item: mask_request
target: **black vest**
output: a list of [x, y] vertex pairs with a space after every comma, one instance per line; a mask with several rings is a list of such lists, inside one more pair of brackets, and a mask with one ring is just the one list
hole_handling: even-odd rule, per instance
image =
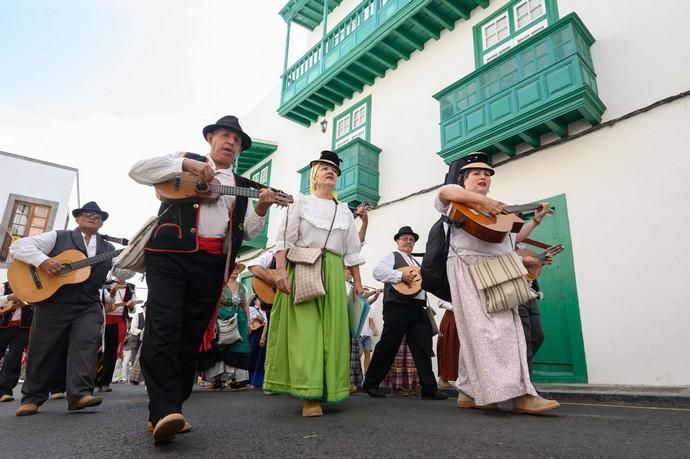
[[[397, 294], [391, 283], [385, 283], [383, 291], [383, 303], [389, 302], [404, 303], [408, 304], [414, 299]], [[395, 258], [393, 269], [397, 269], [403, 267], [410, 266], [405, 260], [402, 255], [398, 251], [394, 251], [393, 254]]]
[[[33, 316], [33, 308], [30, 306], [24, 306], [21, 311], [21, 316], [19, 328], [30, 328]], [[0, 315], [0, 328], [9, 328], [10, 324], [14, 311], [10, 311]], [[0, 349], [0, 355], [4, 350], [5, 349]]]
[[[161, 216], [151, 238], [146, 245], [145, 250], [152, 252], [191, 253], [197, 252], [199, 248], [198, 241], [199, 209], [201, 203], [176, 203], [172, 204], [162, 203], [157, 214]], [[236, 196], [223, 247], [223, 253], [230, 254], [229, 273], [234, 269], [235, 260], [244, 239], [244, 219], [248, 204], [248, 198]], [[255, 187], [254, 183], [241, 176], [234, 174], [236, 187]], [[204, 162], [209, 161], [206, 157], [190, 153], [186, 153], [184, 157]]]
[[[112, 259], [107, 260], [96, 264], [90, 267], [91, 271], [89, 278], [84, 282], [77, 284], [70, 284], [60, 287], [56, 293], [46, 301], [36, 304], [51, 303], [90, 304], [100, 302], [100, 291], [112, 264]], [[88, 256], [82, 235], [78, 228], [72, 231], [64, 230], [57, 230], [57, 239], [54, 248], [48, 256], [53, 257], [69, 249], [75, 249], [81, 251], [87, 258]], [[105, 241], [100, 234], [96, 234], [97, 248], [96, 255], [116, 250], [113, 245]]]

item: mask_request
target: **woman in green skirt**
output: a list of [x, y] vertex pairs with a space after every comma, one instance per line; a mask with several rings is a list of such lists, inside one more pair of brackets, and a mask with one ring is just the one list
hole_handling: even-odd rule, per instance
[[[334, 152], [322, 151], [320, 158], [311, 162], [310, 195], [298, 195], [288, 210], [279, 235], [276, 248], [276, 283], [278, 290], [272, 311], [267, 348], [264, 390], [279, 393], [284, 393], [303, 399], [303, 416], [322, 416], [321, 402], [339, 402], [349, 398], [349, 367], [350, 339], [344, 275], [344, 267], [349, 267], [352, 273], [355, 292], [361, 296], [362, 288], [359, 267], [364, 261], [360, 253], [360, 243], [353, 215], [346, 204], [337, 202], [334, 197], [337, 178], [340, 174], [340, 160]], [[286, 259], [287, 251], [293, 247], [323, 248], [326, 243], [326, 250], [322, 260], [326, 295], [295, 305], [293, 297], [294, 284], [300, 280], [294, 278], [294, 268]]]

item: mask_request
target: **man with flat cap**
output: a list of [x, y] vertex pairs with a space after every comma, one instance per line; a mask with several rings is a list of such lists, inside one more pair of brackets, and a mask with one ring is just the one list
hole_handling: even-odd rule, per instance
[[[111, 267], [111, 258], [91, 266], [89, 278], [82, 283], [62, 285], [49, 299], [34, 304], [33, 322], [30, 333], [25, 383], [23, 384], [21, 406], [16, 412], [17, 416], [34, 415], [48, 397], [52, 382], [58, 366], [60, 344], [68, 340], [66, 383], [68, 410], [72, 411], [100, 405], [101, 399], [92, 395], [96, 373], [96, 362], [101, 339], [103, 312], [100, 300], [100, 290]], [[10, 254], [12, 258], [36, 267], [49, 276], [57, 276], [62, 267], [61, 263], [51, 259], [66, 250], [79, 250], [87, 258], [116, 250], [98, 232], [108, 216], [93, 200], [72, 212], [78, 226], [73, 230], [56, 230], [20, 239], [10, 247]]]
[[[203, 336], [205, 345], [210, 343], [207, 329], [212, 320], [225, 281], [232, 271], [243, 239], [253, 239], [263, 228], [266, 212], [275, 199], [273, 190], [264, 187], [255, 206], [251, 205], [246, 197], [224, 195], [212, 202], [161, 203], [158, 225], [146, 246], [146, 274], [148, 286], [147, 319], [141, 352], [141, 364], [149, 397], [149, 425], [152, 429], [154, 445], [169, 442], [179, 433], [188, 431], [191, 427], [182, 414], [182, 404], [190, 396], [196, 376], [196, 363]], [[182, 152], [140, 161], [131, 168], [129, 176], [138, 183], [152, 185], [172, 179], [184, 172], [193, 173], [203, 184], [215, 180], [226, 186], [250, 187], [255, 185], [232, 171], [237, 155], [251, 147], [251, 138], [243, 130], [236, 116], [226, 116], [202, 129], [202, 134], [210, 146], [210, 153], [205, 156]]]
[[398, 294], [392, 285], [401, 282], [412, 284], [415, 274], [401, 272], [398, 268], [419, 265], [412, 255], [413, 248], [420, 236], [409, 226], [404, 226], [393, 236], [398, 248], [384, 257], [374, 266], [373, 275], [376, 280], [384, 283], [383, 302], [383, 317], [384, 323], [380, 341], [377, 343], [362, 387], [371, 397], [379, 398], [386, 396], [379, 387], [389, 370], [404, 337], [406, 337], [421, 383], [421, 395], [423, 399], [442, 400], [447, 398], [446, 394], [438, 390], [435, 376], [433, 372], [431, 359], [433, 355], [432, 344], [432, 329], [426, 311], [426, 293], [422, 291], [412, 298]]

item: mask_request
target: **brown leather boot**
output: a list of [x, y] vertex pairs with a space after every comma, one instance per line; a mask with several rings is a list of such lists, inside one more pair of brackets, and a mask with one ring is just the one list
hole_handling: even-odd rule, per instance
[[153, 433], [153, 441], [154, 445], [170, 442], [174, 440], [176, 434], [180, 432], [184, 427], [186, 423], [185, 419], [181, 413], [172, 413], [161, 418], [156, 424]]
[[17, 410], [15, 414], [17, 415], [15, 416], [27, 416], [36, 414], [38, 411], [38, 405], [33, 403], [24, 403], [26, 404], [21, 404], [21, 405]]
[[320, 402], [316, 400], [304, 400], [303, 407], [302, 416], [307, 417], [323, 416], [323, 413]]
[[91, 395], [86, 395], [81, 397], [78, 401], [68, 406], [68, 411], [74, 411], [84, 409], [84, 408], [96, 406], [102, 404], [102, 398]]
[[[191, 431], [192, 427], [191, 423], [187, 422], [185, 422], [184, 427], [178, 432], [181, 433], [187, 433]], [[153, 434], [154, 430], [153, 423], [150, 421], [148, 421], [146, 431]]]
[[485, 410], [499, 410], [497, 403], [493, 403], [486, 405], [477, 405], [472, 397], [470, 397], [461, 391], [458, 391], [457, 406], [460, 408], [473, 408]]
[[557, 401], [545, 399], [539, 396], [525, 395], [513, 399], [514, 411], [515, 413], [538, 414], [546, 413], [559, 407], [560, 405]]

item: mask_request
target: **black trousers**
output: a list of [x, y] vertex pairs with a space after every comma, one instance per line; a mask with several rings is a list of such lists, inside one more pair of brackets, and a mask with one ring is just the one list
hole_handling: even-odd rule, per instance
[[[0, 395], [13, 395], [13, 389], [17, 384], [20, 376], [21, 368], [21, 360], [23, 351], [29, 340], [29, 328], [10, 327], [0, 329], [0, 356], [4, 355], [2, 366], [0, 370]], [[9, 346], [9, 350], [5, 353], [5, 351]]]
[[532, 373], [534, 356], [544, 341], [544, 334], [542, 326], [540, 312], [536, 300], [531, 300], [526, 304], [522, 304], [518, 306], [518, 310], [521, 320], [525, 336], [526, 344], [527, 361], [530, 374]]
[[117, 324], [108, 324], [105, 326], [104, 341], [104, 348], [101, 358], [99, 362], [96, 380], [96, 386], [100, 387], [107, 386], [111, 384], [115, 368], [117, 358], [118, 338], [118, 334], [119, 328]]
[[225, 256], [199, 252], [190, 254], [162, 253], [146, 253], [148, 294], [146, 322], [140, 360], [150, 401], [149, 406], [149, 420], [155, 424], [161, 418], [172, 413], [182, 413], [182, 403], [190, 396], [196, 377], [196, 365], [201, 341], [222, 292], [225, 263]]
[[68, 339], [66, 335], [57, 351], [58, 353], [58, 363], [51, 385], [50, 393], [61, 393], [66, 392], [67, 355], [68, 353]]
[[68, 338], [66, 389], [68, 405], [74, 404], [83, 396], [92, 394], [96, 373], [96, 361], [101, 338], [101, 328], [103, 321], [102, 308], [99, 302], [89, 304], [80, 304], [58, 303], [35, 305], [27, 358], [26, 379], [22, 387], [22, 404], [28, 403], [43, 404], [47, 398], [59, 365], [59, 356], [67, 336]]
[[424, 309], [425, 302], [421, 300], [412, 300], [408, 303], [387, 302], [383, 304], [383, 317], [384, 323], [380, 341], [376, 344], [363, 385], [364, 390], [378, 387], [388, 372], [394, 360], [404, 336], [406, 339], [414, 360], [420, 380], [423, 395], [430, 395], [436, 393], [438, 389], [431, 361], [433, 354], [431, 325]]

